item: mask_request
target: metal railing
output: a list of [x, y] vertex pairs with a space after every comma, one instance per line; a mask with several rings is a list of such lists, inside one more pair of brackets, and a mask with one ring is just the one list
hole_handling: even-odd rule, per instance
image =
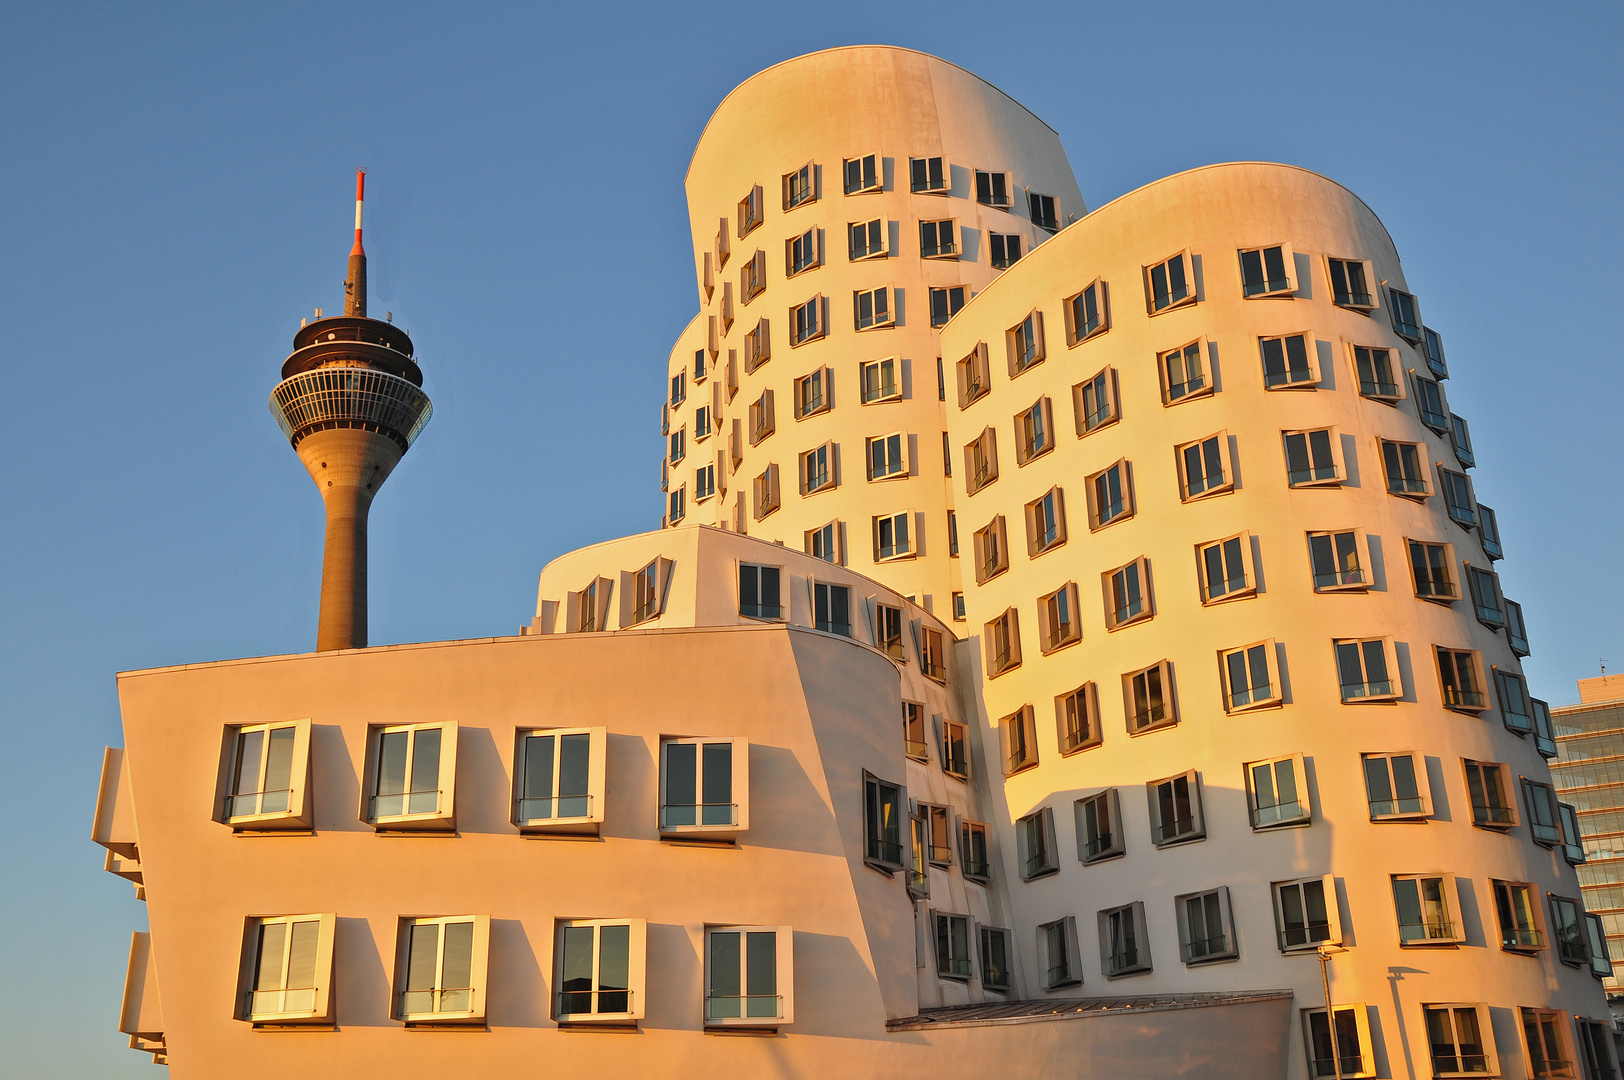
[[1481, 804], [1473, 802], [1472, 806], [1474, 822], [1478, 824], [1501, 825], [1514, 825], [1514, 815], [1510, 806]]
[[1427, 483], [1424, 479], [1414, 478], [1401, 477], [1389, 477], [1388, 484], [1389, 493], [1400, 494], [1427, 494]]
[[968, 958], [944, 957], [939, 963], [938, 972], [943, 975], [968, 978], [972, 973], [971, 963]]
[[1333, 480], [1339, 478], [1334, 463], [1312, 466], [1306, 469], [1292, 470], [1288, 471], [1288, 484], [1298, 484], [1321, 480]]
[[1337, 1059], [1316, 1057], [1312, 1059], [1313, 1070], [1312, 1075], [1316, 1077], [1324, 1077], [1339, 1076], [1344, 1077], [1360, 1075], [1365, 1072], [1362, 1054], [1340, 1054]]
[[1304, 810], [1301, 802], [1297, 800], [1256, 807], [1253, 812], [1253, 823], [1260, 826], [1295, 820], [1304, 816]]
[[320, 367], [288, 377], [273, 389], [268, 406], [287, 437], [295, 444], [308, 432], [328, 425], [368, 426], [393, 435], [408, 448], [432, 417], [432, 405], [426, 394], [412, 382], [380, 370], [356, 367]]
[[263, 990], [248, 990], [245, 995], [245, 1011], [250, 1019], [273, 1016], [310, 1015], [315, 1014], [318, 989], [313, 987], [282, 988]]
[[1344, 585], [1357, 585], [1364, 584], [1365, 580], [1362, 569], [1356, 567], [1348, 570], [1339, 570], [1314, 574], [1313, 582], [1316, 589]]
[[1538, 949], [1544, 947], [1544, 936], [1541, 931], [1533, 927], [1521, 928], [1514, 927], [1510, 928], [1501, 927], [1502, 947], [1510, 949]]
[[671, 828], [736, 825], [738, 820], [738, 803], [696, 803], [692, 804], [662, 804], [660, 811], [660, 825], [662, 829]]
[[564, 990], [557, 993], [557, 1015], [560, 1020], [611, 1015], [623, 1015], [632, 1012], [633, 991], [626, 989], [600, 989], [591, 990]]
[[923, 741], [911, 739], [905, 739], [905, 756], [924, 760], [927, 756], [927, 744]]
[[1418, 923], [1400, 922], [1400, 942], [1454, 940], [1456, 935], [1452, 921], [1445, 917], [1434, 917]]
[[1482, 692], [1445, 685], [1442, 689], [1446, 706], [1459, 706], [1480, 708], [1486, 705], [1485, 696]]
[[1050, 861], [1047, 852], [1041, 851], [1027, 857], [1023, 862], [1022, 877], [1027, 878], [1033, 877], [1044, 871], [1054, 868]]
[[1373, 799], [1369, 802], [1370, 811], [1372, 818], [1412, 814], [1420, 814], [1425, 812], [1425, 801], [1418, 796], [1385, 799], [1381, 800]]
[[902, 860], [902, 846], [900, 841], [893, 841], [878, 836], [870, 835], [867, 839], [867, 848], [870, 853], [869, 857], [890, 865], [900, 865]]
[[[229, 819], [272, 813], [285, 813], [290, 809], [292, 789], [275, 789], [266, 791], [238, 793], [224, 796], [224, 814]], [[279, 800], [265, 798], [265, 796], [284, 796]], [[281, 805], [274, 805], [279, 801]]]
[[1136, 948], [1131, 948], [1123, 951], [1111, 953], [1108, 959], [1110, 971], [1114, 973], [1119, 973], [1138, 966], [1139, 960]]
[[1160, 722], [1166, 718], [1165, 706], [1157, 705], [1143, 710], [1136, 710], [1133, 715], [1134, 724], [1136, 729], [1141, 729]]
[[706, 1000], [706, 1021], [733, 1019], [779, 1019], [783, 1016], [782, 995], [724, 995], [708, 994]]
[[1194, 831], [1194, 817], [1179, 817], [1157, 825], [1154, 830], [1156, 840], [1160, 842], [1178, 838]]
[[1188, 958], [1193, 960], [1221, 954], [1228, 950], [1227, 939], [1223, 934], [1213, 936], [1201, 939], [1193, 939], [1188, 946]]
[[977, 861], [967, 859], [962, 862], [962, 872], [966, 877], [985, 878], [989, 876], [989, 864], [985, 859]]
[[933, 843], [929, 845], [927, 854], [928, 860], [934, 863], [946, 864], [951, 862], [952, 846], [941, 846]]
[[473, 1013], [475, 989], [469, 987], [456, 987], [419, 990], [408, 990], [400, 992], [400, 1014], [404, 1019], [449, 1015], [465, 1015]]
[[521, 822], [536, 822], [591, 817], [592, 795], [559, 795], [555, 796], [521, 797], [518, 801], [518, 816]]
[[929, 895], [929, 887], [928, 876], [924, 871], [909, 867], [906, 872], [906, 885], [908, 892], [917, 897], [925, 897]]
[[1091, 740], [1092, 736], [1090, 728], [1086, 726], [1068, 727], [1064, 734], [1062, 752], [1068, 752], [1078, 749]]
[[1113, 832], [1105, 831], [1098, 834], [1086, 842], [1084, 848], [1085, 860], [1092, 860], [1113, 850], [1115, 846], [1115, 838]]
[[1394, 691], [1392, 681], [1388, 680], [1375, 680], [1356, 683], [1340, 683], [1341, 697], [1345, 701], [1366, 697], [1393, 695]]
[[440, 809], [441, 790], [418, 790], [396, 793], [378, 794], [371, 797], [371, 820], [437, 813]]
[[1307, 922], [1300, 924], [1288, 925], [1280, 931], [1281, 949], [1287, 949], [1307, 947], [1330, 939], [1329, 922]]
[[1052, 988], [1073, 981], [1070, 975], [1069, 964], [1064, 962], [1049, 966], [1046, 971], [1046, 986]]
[[1383, 381], [1369, 381], [1361, 379], [1359, 384], [1361, 396], [1376, 398], [1396, 398], [1400, 396], [1397, 384]]
[[1339, 306], [1345, 306], [1368, 307], [1372, 306], [1372, 298], [1368, 292], [1335, 292], [1333, 302]]

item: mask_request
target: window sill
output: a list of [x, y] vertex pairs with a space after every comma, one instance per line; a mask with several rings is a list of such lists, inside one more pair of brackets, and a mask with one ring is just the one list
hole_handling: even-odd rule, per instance
[[1041, 655], [1046, 656], [1052, 655], [1072, 646], [1079, 644], [1082, 640], [1080, 635], [1052, 645], [1039, 646]]
[[1053, 442], [1026, 456], [1017, 455], [1017, 466], [1022, 467], [1051, 453], [1055, 448]]
[[556, 1019], [557, 1028], [561, 1031], [631, 1034], [641, 1034], [635, 1018], [618, 1017], [611, 1019], [578, 1019], [573, 1016]]
[[1172, 303], [1158, 309], [1152, 307], [1147, 310], [1147, 316], [1153, 318], [1170, 312], [1195, 306], [1198, 302], [1199, 298], [1196, 294], [1192, 294], [1186, 298]]
[[864, 864], [871, 869], [883, 874], [889, 878], [894, 876], [905, 868], [901, 865], [882, 862], [878, 860], [865, 857]]
[[1061, 757], [1069, 757], [1096, 748], [1104, 744], [1102, 739], [1093, 739], [1078, 744], [1069, 748], [1062, 747], [1060, 751]]
[[1058, 875], [1059, 871], [1059, 866], [1054, 866], [1039, 871], [1030, 875], [1024, 875], [1019, 879], [1024, 882], [1031, 882]]
[[1108, 332], [1109, 326], [1103, 326], [1087, 334], [1068, 341], [1068, 348], [1075, 348], [1087, 342], [1095, 339], [1103, 335]]
[[1394, 694], [1370, 695], [1361, 697], [1340, 699], [1341, 704], [1353, 706], [1366, 705], [1393, 705], [1403, 699], [1401, 694], [1393, 693]]
[[1260, 824], [1253, 822], [1249, 825], [1253, 832], [1260, 833], [1266, 833], [1275, 831], [1310, 827], [1312, 823], [1312, 817], [1301, 817], [1292, 819]]
[[[1202, 600], [1202, 606], [1207, 607], [1212, 607], [1235, 601], [1256, 598], [1258, 592], [1254, 586], [1244, 589], [1231, 591], [1219, 597], [1207, 597]], [[1333, 591], [1348, 591], [1356, 589], [1361, 592], [1366, 591], [1366, 586], [1355, 586], [1343, 587]], [[1333, 590], [1315, 590], [1316, 592]]]
[[1108, 632], [1113, 632], [1133, 626], [1151, 621], [1154, 613], [1145, 613], [1147, 614], [1137, 616], [1115, 623], [1108, 623], [1106, 628]]
[[1227, 715], [1235, 715], [1271, 709], [1283, 708], [1285, 703], [1281, 697], [1276, 697], [1258, 702], [1253, 702], [1242, 705], [1230, 705], [1226, 704], [1225, 709]]
[[1131, 729], [1128, 734], [1130, 738], [1178, 726], [1176, 718], [1160, 721], [1135, 729]]
[[1214, 497], [1234, 493], [1233, 483], [1229, 483], [1212, 487], [1195, 494], [1181, 494], [1181, 503], [1187, 504], [1202, 501]]
[[1079, 860], [1082, 865], [1095, 865], [1106, 862], [1125, 857], [1125, 849], [1113, 849], [1091, 857], [1087, 859]]
[[1154, 847], [1159, 849], [1175, 847], [1190, 843], [1204, 841], [1207, 837], [1203, 829], [1201, 833], [1158, 841], [1152, 841]]
[[1130, 511], [1116, 516], [1107, 521], [1101, 522], [1095, 522], [1091, 520], [1089, 527], [1091, 533], [1096, 533], [1119, 523], [1132, 519], [1136, 515]]
[[1320, 480], [1310, 480], [1293, 483], [1288, 481], [1288, 489], [1293, 490], [1335, 488], [1340, 488], [1343, 482], [1343, 477], [1337, 477]]
[[1120, 421], [1120, 416], [1113, 416], [1095, 424], [1093, 427], [1086, 428], [1078, 434], [1078, 439], [1085, 438], [1090, 435], [1115, 425]]

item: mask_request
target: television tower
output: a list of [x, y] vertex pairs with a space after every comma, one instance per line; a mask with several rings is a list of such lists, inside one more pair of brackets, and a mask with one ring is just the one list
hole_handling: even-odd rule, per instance
[[361, 237], [365, 170], [357, 172], [354, 244], [349, 256], [344, 315], [316, 319], [301, 327], [294, 339], [294, 350], [282, 366], [282, 380], [270, 394], [270, 409], [320, 491], [327, 511], [317, 651], [367, 647], [367, 517], [375, 495], [432, 415], [432, 404], [421, 388], [423, 380], [409, 336], [390, 322], [367, 317], [367, 265]]

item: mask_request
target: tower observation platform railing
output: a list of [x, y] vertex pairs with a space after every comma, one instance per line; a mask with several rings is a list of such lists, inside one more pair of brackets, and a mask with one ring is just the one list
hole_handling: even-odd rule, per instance
[[294, 446], [309, 432], [334, 427], [360, 427], [390, 436], [406, 450], [432, 417], [432, 402], [422, 390], [408, 380], [388, 373], [360, 367], [325, 367], [293, 375], [277, 385], [270, 398], [270, 409], [287, 437]]

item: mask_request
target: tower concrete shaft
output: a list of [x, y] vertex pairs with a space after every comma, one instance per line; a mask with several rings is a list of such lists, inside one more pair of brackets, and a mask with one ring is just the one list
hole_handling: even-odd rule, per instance
[[296, 451], [320, 490], [325, 506], [326, 524], [317, 648], [318, 652], [367, 646], [367, 540], [368, 516], [373, 497], [404, 454], [398, 443], [386, 435], [359, 429], [330, 429], [312, 433], [298, 444]]

